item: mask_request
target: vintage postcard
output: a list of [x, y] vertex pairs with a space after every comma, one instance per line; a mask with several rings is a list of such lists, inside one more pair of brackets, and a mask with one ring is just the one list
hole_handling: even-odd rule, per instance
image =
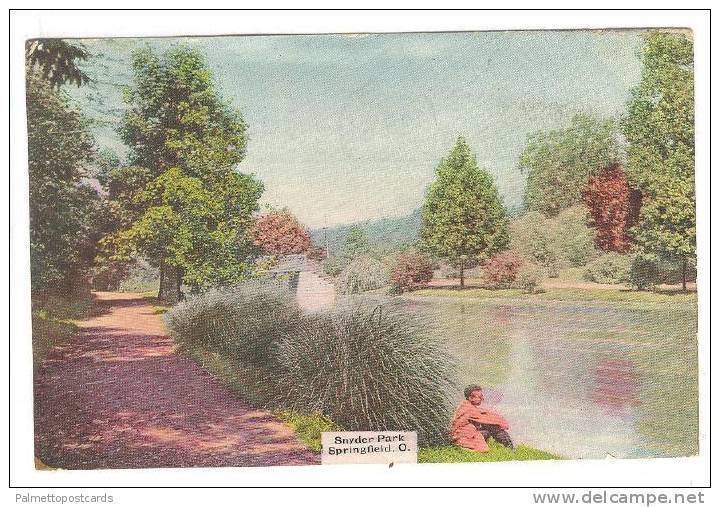
[[638, 29], [498, 31], [80, 39], [38, 38], [26, 40], [25, 57], [28, 147], [35, 463], [38, 469], [97, 469], [185, 467], [252, 467], [346, 463], [429, 463], [687, 457], [699, 454], [695, 150], [694, 35], [691, 29]]

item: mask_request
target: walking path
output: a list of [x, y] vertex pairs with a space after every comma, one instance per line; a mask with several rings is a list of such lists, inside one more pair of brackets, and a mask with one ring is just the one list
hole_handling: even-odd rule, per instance
[[97, 293], [93, 316], [80, 324], [80, 332], [65, 346], [52, 352], [35, 377], [35, 456], [48, 466], [70, 469], [295, 465], [319, 463], [319, 457], [299, 442], [292, 431], [269, 413], [252, 407], [234, 395], [191, 360], [176, 353], [171, 339], [166, 336], [161, 317], [137, 294]]

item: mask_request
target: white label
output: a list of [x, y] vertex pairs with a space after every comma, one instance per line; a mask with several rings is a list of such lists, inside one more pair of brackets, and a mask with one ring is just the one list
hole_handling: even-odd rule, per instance
[[384, 464], [401, 463], [417, 463], [417, 433], [405, 431], [350, 431], [346, 432], [323, 432], [321, 437], [322, 443], [322, 464], [353, 464], [376, 463]]

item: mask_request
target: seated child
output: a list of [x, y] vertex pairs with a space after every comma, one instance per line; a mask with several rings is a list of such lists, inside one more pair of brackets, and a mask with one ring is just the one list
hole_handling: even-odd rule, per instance
[[511, 449], [515, 448], [507, 431], [510, 424], [496, 412], [482, 406], [484, 398], [482, 388], [476, 385], [471, 385], [464, 389], [465, 399], [455, 412], [451, 426], [452, 438], [457, 445], [472, 450], [483, 452], [490, 451], [486, 441], [490, 436], [497, 442]]

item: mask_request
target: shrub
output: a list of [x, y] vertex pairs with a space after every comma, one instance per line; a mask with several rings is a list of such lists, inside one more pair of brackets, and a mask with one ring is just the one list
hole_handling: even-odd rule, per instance
[[[678, 284], [682, 282], [682, 262], [674, 262], [667, 260], [660, 260], [658, 263], [659, 276], [658, 283], [673, 284]], [[691, 259], [686, 268], [687, 280], [692, 281], [696, 280], [697, 274], [696, 262]]]
[[346, 266], [337, 278], [335, 285], [339, 294], [355, 294], [380, 288], [389, 284], [389, 278], [387, 268], [383, 263], [372, 258], [363, 256], [355, 259]]
[[279, 256], [275, 255], [265, 255], [258, 257], [255, 261], [253, 271], [253, 276], [259, 278], [267, 275], [269, 271], [275, 267], [279, 264]]
[[272, 255], [285, 255], [306, 253], [312, 246], [309, 232], [288, 209], [274, 210], [258, 215], [251, 230], [255, 245], [261, 248], [264, 253]]
[[416, 430], [421, 443], [438, 443], [446, 441], [450, 414], [447, 395], [452, 391], [449, 357], [439, 343], [423, 331], [427, 326], [405, 314], [382, 307], [369, 307], [338, 308], [334, 312], [304, 317], [296, 332], [284, 336], [276, 346], [280, 363], [279, 380], [283, 388], [279, 401], [286, 409], [321, 413], [347, 430]]
[[350, 263], [350, 259], [346, 257], [340, 256], [332, 256], [325, 259], [322, 263], [322, 268], [324, 273], [332, 277], [338, 276], [346, 266]]
[[658, 262], [654, 259], [638, 254], [633, 257], [630, 265], [628, 281], [630, 285], [638, 290], [642, 290], [651, 288], [658, 283], [659, 277]]
[[212, 290], [176, 305], [165, 316], [170, 335], [182, 347], [189, 349], [197, 347], [227, 356], [242, 364], [271, 369], [275, 363], [270, 346], [281, 336], [294, 330], [300, 317], [300, 311], [291, 292], [274, 282], [263, 280], [251, 280], [229, 289]]
[[535, 264], [527, 262], [521, 265], [517, 274], [514, 285], [526, 292], [531, 294], [536, 293], [545, 276], [544, 270]]
[[573, 206], [562, 211], [555, 219], [551, 220], [554, 238], [560, 264], [562, 268], [583, 266], [595, 255], [594, 230], [588, 224], [590, 219], [586, 208], [582, 206]]
[[561, 268], [583, 266], [595, 254], [593, 235], [593, 230], [587, 225], [588, 217], [586, 210], [580, 205], [563, 210], [557, 217], [547, 218], [538, 212], [532, 211], [525, 214], [512, 221], [509, 228], [511, 243], [511, 249], [524, 257], [545, 268], [547, 276], [557, 277]]
[[507, 250], [494, 255], [483, 267], [485, 283], [492, 288], [509, 288], [514, 282], [523, 263], [522, 258], [512, 251]]
[[586, 266], [583, 276], [586, 280], [598, 283], [611, 284], [625, 283], [628, 279], [630, 270], [631, 256], [613, 252], [609, 252], [600, 256]]
[[393, 268], [392, 266], [391, 280], [397, 292], [401, 292], [414, 289], [418, 286], [431, 280], [433, 275], [432, 262], [429, 256], [419, 252], [410, 250], [400, 254], [395, 258]]

